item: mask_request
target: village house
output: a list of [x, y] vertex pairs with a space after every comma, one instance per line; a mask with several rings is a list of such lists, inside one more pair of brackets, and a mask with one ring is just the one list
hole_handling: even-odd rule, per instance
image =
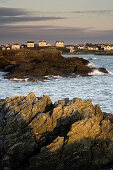
[[10, 44], [6, 44], [6, 47], [10, 47], [11, 45]]
[[47, 43], [44, 39], [43, 41], [39, 41], [38, 45], [41, 47], [43, 47], [47, 46]]
[[78, 49], [81, 50], [85, 50], [86, 48], [87, 47], [83, 44], [79, 45], [78, 44]]
[[113, 50], [113, 44], [102, 44], [101, 47], [102, 50], [107, 51]]
[[100, 49], [96, 46], [91, 46], [93, 47], [88, 46], [87, 49], [93, 51], [98, 51]]
[[27, 47], [29, 48], [33, 48], [35, 46], [34, 41], [27, 41]]
[[70, 50], [70, 53], [72, 53], [76, 50], [74, 50], [74, 45], [67, 45], [66, 48]]
[[1, 48], [3, 51], [7, 49], [6, 48], [4, 45], [1, 45]]
[[43, 47], [52, 46], [52, 45], [48, 43], [44, 40], [43, 41], [39, 41], [38, 45], [40, 46], [38, 47]]
[[64, 47], [64, 41], [56, 41], [55, 46], [58, 47]]
[[47, 45], [48, 47], [53, 46], [49, 43], [47, 43]]
[[21, 43], [21, 48], [26, 48], [27, 46], [28, 45], [22, 44]]
[[11, 49], [14, 50], [19, 50], [20, 49], [20, 45], [18, 44], [13, 44], [12, 46], [11, 44]]
[[5, 50], [11, 50], [11, 47], [9, 46], [5, 48], [7, 49]]

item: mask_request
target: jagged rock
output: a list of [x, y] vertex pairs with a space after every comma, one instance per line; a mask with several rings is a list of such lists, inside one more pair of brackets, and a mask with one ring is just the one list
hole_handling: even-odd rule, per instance
[[33, 170], [37, 169], [44, 170], [46, 169], [51, 170], [55, 169], [59, 170], [64, 169], [97, 169], [112, 168], [113, 162], [113, 116], [102, 112], [99, 105], [94, 106], [92, 103], [92, 100], [82, 100], [78, 98], [74, 98], [73, 100], [66, 99], [55, 102], [53, 105], [49, 96], [44, 95], [41, 97], [36, 97], [34, 93], [29, 93], [26, 97], [22, 96], [19, 97], [17, 96], [11, 98], [7, 98], [4, 100], [0, 100], [0, 169], [23, 170]]

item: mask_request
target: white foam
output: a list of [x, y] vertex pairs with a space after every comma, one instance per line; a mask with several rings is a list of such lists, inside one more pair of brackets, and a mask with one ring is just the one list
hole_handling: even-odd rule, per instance
[[95, 57], [91, 59], [95, 60], [98, 58]]
[[86, 65], [88, 66], [93, 66], [95, 65], [91, 62]]
[[52, 76], [55, 78], [62, 78], [62, 76], [58, 76], [60, 75], [56, 76]]
[[96, 69], [92, 72], [87, 74], [90, 75], [102, 75], [107, 74], [100, 71], [97, 69]]
[[28, 80], [28, 78], [22, 79], [14, 78], [9, 80], [17, 82], [24, 82], [22, 81], [27, 82]]
[[109, 71], [107, 72], [112, 75], [113, 75], [113, 72]]

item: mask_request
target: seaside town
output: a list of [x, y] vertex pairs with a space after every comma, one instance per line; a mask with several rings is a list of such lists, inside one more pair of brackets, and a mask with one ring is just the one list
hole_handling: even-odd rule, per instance
[[113, 50], [113, 44], [96, 44], [88, 43], [84, 44], [72, 45], [65, 45], [64, 41], [56, 41], [54, 45], [51, 44], [46, 42], [45, 40], [41, 40], [43, 41], [39, 41], [38, 44], [34, 44], [36, 43], [33, 41], [27, 41], [27, 43], [25, 44], [18, 44], [20, 43], [10, 44], [2, 45], [0, 46], [0, 50], [17, 50], [27, 48], [31, 48], [46, 47], [46, 48], [49, 47], [54, 47], [59, 48], [63, 50], [63, 52], [68, 52], [73, 53], [77, 51], [77, 50], [82, 51], [109, 51]]

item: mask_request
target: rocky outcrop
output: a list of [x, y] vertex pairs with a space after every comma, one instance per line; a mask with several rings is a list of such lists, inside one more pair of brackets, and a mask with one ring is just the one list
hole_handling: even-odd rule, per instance
[[53, 75], [55, 76], [58, 75], [65, 77], [70, 76], [74, 77], [78, 74], [84, 76], [88, 75], [89, 72], [90, 74], [93, 70], [93, 69], [87, 66], [89, 62], [89, 61], [82, 58], [74, 57], [70, 57], [66, 58], [62, 56], [61, 55], [60, 51], [58, 51], [54, 49], [33, 50], [23, 49], [24, 50], [10, 51], [6, 51], [1, 53], [0, 69], [1, 69], [6, 72], [8, 72], [8, 74], [6, 74], [6, 77], [10, 79], [15, 78], [21, 79], [27, 77], [32, 79], [29, 80], [38, 79], [36, 78], [41, 79], [46, 77], [44, 76]]
[[43, 170], [47, 169], [49, 170], [58, 169], [56, 170], [73, 169], [108, 169], [112, 167], [113, 163], [113, 116], [109, 114], [103, 113], [98, 105], [94, 106], [91, 100], [82, 100], [78, 98], [71, 100], [67, 98], [63, 100], [52, 103], [50, 97], [45, 95], [41, 97], [36, 97], [34, 93], [31, 93], [25, 97], [24, 96], [8, 98], [4, 100], [0, 100], [0, 169], [17, 170], [39, 170], [37, 169]]

